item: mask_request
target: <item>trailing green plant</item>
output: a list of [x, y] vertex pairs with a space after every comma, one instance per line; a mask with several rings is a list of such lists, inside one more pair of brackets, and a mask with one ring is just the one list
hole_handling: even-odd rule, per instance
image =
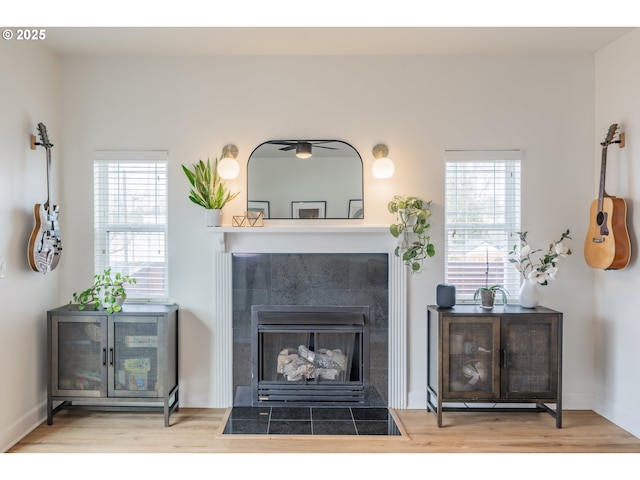
[[193, 165], [193, 169], [189, 169], [183, 164], [182, 168], [191, 186], [189, 198], [192, 202], [206, 209], [222, 209], [229, 202], [238, 196], [239, 192], [231, 193], [226, 186], [225, 182], [219, 175], [217, 171], [219, 161], [216, 157], [214, 166], [212, 168], [209, 157], [205, 163], [201, 160]]
[[392, 236], [400, 240], [394, 251], [395, 255], [402, 258], [403, 262], [410, 267], [412, 273], [420, 273], [425, 259], [435, 256], [435, 246], [431, 243], [429, 233], [430, 225], [427, 221], [431, 214], [430, 207], [432, 201], [425, 201], [418, 197], [396, 195], [388, 204], [388, 211], [397, 215], [398, 223], [390, 224], [390, 232]]
[[74, 303], [78, 305], [78, 310], [84, 310], [89, 305], [93, 305], [93, 309], [97, 310], [104, 306], [108, 314], [121, 311], [121, 302], [124, 302], [127, 296], [125, 288], [125, 284], [133, 284], [137, 283], [136, 278], [128, 275], [123, 275], [119, 273], [112, 274], [111, 268], [106, 268], [103, 273], [94, 275], [94, 285], [83, 291], [73, 293], [73, 298], [69, 303], [69, 307]]
[[474, 301], [478, 301], [478, 297], [482, 297], [482, 292], [485, 291], [491, 292], [490, 293], [493, 298], [499, 293], [501, 296], [502, 302], [505, 306], [507, 303], [507, 297], [509, 296], [509, 292], [501, 285], [497, 284], [489, 287], [481, 287], [477, 289], [474, 293]]

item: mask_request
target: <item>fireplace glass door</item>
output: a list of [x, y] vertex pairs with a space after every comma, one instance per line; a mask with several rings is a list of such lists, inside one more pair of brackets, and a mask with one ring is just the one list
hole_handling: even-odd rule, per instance
[[360, 314], [319, 316], [318, 311], [311, 314], [271, 314], [256, 317], [256, 340], [253, 351], [254, 405], [277, 402], [301, 402], [314, 404], [339, 403], [363, 403], [368, 382], [368, 338], [364, 317]]
[[361, 351], [359, 332], [332, 332], [314, 331], [312, 332], [263, 332], [261, 336], [262, 356], [261, 363], [261, 381], [266, 382], [338, 383], [354, 381], [361, 381], [361, 362], [358, 355]]

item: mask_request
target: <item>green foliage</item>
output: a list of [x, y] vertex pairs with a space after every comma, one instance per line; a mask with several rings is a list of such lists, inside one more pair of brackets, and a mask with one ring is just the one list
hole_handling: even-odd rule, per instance
[[111, 274], [111, 268], [106, 268], [103, 273], [94, 275], [94, 284], [86, 290], [79, 292], [74, 292], [72, 301], [69, 302], [69, 307], [74, 303], [78, 304], [78, 310], [84, 310], [89, 305], [93, 305], [94, 310], [98, 310], [102, 305], [106, 306], [106, 312], [110, 314], [121, 311], [121, 306], [117, 304], [119, 296], [126, 300], [127, 296], [124, 285], [137, 283], [136, 278], [119, 273]]
[[395, 249], [395, 255], [402, 258], [403, 262], [410, 267], [412, 273], [420, 273], [425, 259], [435, 256], [435, 246], [431, 243], [428, 231], [431, 225], [426, 221], [431, 215], [430, 207], [431, 201], [426, 202], [418, 197], [396, 195], [388, 204], [388, 211], [397, 215], [399, 223], [391, 224], [389, 228], [392, 236], [402, 241]]
[[192, 202], [206, 209], [222, 209], [229, 202], [238, 196], [239, 192], [230, 193], [221, 177], [218, 174], [217, 169], [219, 160], [216, 158], [213, 169], [208, 158], [206, 164], [201, 160], [193, 165], [192, 171], [183, 164], [182, 168], [191, 186], [189, 198]]

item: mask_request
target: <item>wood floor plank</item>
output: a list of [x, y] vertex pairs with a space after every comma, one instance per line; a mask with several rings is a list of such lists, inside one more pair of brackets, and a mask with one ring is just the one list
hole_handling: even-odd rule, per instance
[[372, 436], [238, 436], [221, 434], [227, 413], [227, 409], [208, 409], [183, 408], [171, 415], [171, 427], [164, 428], [162, 416], [154, 413], [63, 411], [55, 415], [53, 425], [42, 424], [11, 448], [8, 453], [640, 453], [640, 440], [592, 411], [563, 411], [563, 428], [557, 430], [553, 417], [543, 413], [445, 412], [443, 428], [437, 428], [435, 415], [424, 410], [394, 410], [395, 418], [406, 435], [402, 437]]

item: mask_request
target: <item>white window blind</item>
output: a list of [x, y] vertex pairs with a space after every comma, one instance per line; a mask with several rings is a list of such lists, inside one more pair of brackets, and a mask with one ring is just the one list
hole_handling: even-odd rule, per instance
[[509, 261], [509, 250], [517, 243], [521, 217], [520, 166], [522, 155], [520, 150], [489, 151], [451, 150], [445, 152], [446, 172], [445, 203], [445, 250], [446, 254], [445, 271], [446, 282], [456, 286], [456, 301], [460, 303], [472, 302], [474, 293], [480, 287], [499, 284], [505, 287], [510, 294], [511, 302], [516, 299], [520, 284], [519, 274]]
[[162, 301], [168, 299], [167, 218], [167, 151], [96, 151], [94, 158], [94, 271], [98, 273], [111, 266], [112, 271], [134, 276], [138, 283], [126, 286], [128, 298], [135, 300]]

